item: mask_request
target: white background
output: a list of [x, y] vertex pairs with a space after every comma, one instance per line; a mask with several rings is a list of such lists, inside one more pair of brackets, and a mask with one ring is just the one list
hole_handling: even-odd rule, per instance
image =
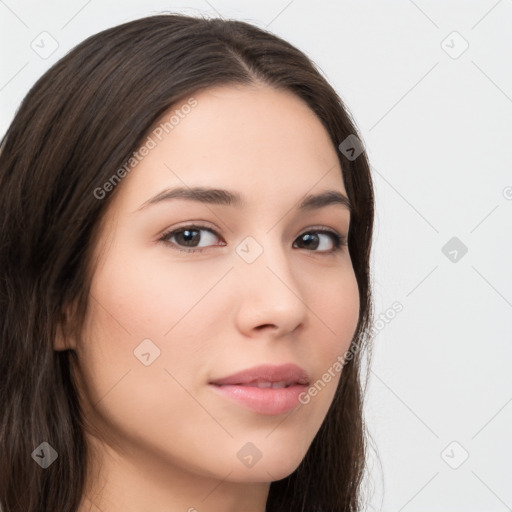
[[[7, 0], [0, 2], [0, 134], [4, 134], [23, 96], [45, 70], [88, 35], [136, 18], [165, 11], [242, 19], [270, 30], [294, 44], [314, 60], [339, 93], [353, 115], [367, 147], [375, 183], [377, 207], [373, 267], [376, 316], [393, 315], [391, 306], [396, 300], [404, 307], [392, 320], [379, 322], [366, 409], [368, 424], [380, 458], [369, 457], [369, 510], [417, 512], [424, 511], [512, 511], [512, 126], [512, 1], [451, 2], [410, 0], [378, 2], [292, 0], [248, 2], [202, 0], [182, 2], [87, 0], [33, 2]], [[32, 48], [44, 30], [59, 43], [56, 51], [44, 60]], [[441, 249], [454, 236], [468, 248], [464, 256], [458, 248], [447, 257]], [[468, 458], [456, 469], [467, 453]]]

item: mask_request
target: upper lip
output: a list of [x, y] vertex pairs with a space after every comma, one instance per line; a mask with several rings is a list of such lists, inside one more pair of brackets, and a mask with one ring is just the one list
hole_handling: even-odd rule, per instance
[[264, 364], [240, 371], [224, 378], [219, 379], [210, 382], [210, 384], [223, 385], [228, 385], [247, 384], [253, 382], [285, 382], [289, 385], [298, 384], [309, 385], [309, 376], [305, 370], [296, 364], [289, 363], [281, 365], [270, 365]]

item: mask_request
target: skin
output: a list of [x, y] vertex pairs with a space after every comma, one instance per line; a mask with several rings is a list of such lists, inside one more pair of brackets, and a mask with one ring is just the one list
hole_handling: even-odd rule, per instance
[[[270, 484], [291, 474], [303, 459], [331, 404], [340, 372], [307, 404], [281, 415], [261, 415], [215, 394], [207, 382], [259, 364], [296, 363], [307, 371], [315, 383], [349, 347], [357, 325], [359, 306], [358, 288], [347, 245], [334, 254], [332, 237], [320, 233], [317, 246], [304, 244], [300, 235], [325, 226], [347, 237], [351, 212], [337, 204], [300, 214], [296, 206], [305, 195], [333, 189], [346, 194], [336, 150], [320, 120], [306, 104], [292, 94], [261, 85], [215, 87], [193, 95], [199, 104], [122, 180], [107, 213], [96, 250], [99, 260], [93, 276], [88, 317], [80, 339], [56, 339], [55, 350], [73, 349], [78, 353], [77, 383], [89, 427], [86, 436], [93, 455], [81, 511], [168, 512], [264, 512]], [[213, 186], [240, 192], [247, 204], [242, 208], [174, 199], [138, 210], [139, 206], [166, 188], [187, 185]], [[195, 246], [175, 235], [167, 245], [157, 239], [171, 228], [181, 228], [193, 222], [208, 225], [220, 235], [201, 229], [196, 243], [203, 253], [188, 253], [177, 250]], [[264, 251], [253, 263], [247, 263], [234, 249], [250, 235]], [[160, 356], [146, 367], [133, 352], [148, 337], [160, 349]], [[249, 441], [262, 453], [262, 458], [250, 468], [241, 463], [236, 453]]]

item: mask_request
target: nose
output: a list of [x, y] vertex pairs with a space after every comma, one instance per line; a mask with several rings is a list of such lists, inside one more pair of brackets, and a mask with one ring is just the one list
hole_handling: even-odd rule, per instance
[[235, 290], [238, 298], [236, 312], [236, 322], [239, 330], [247, 336], [252, 337], [265, 335], [278, 338], [293, 332], [306, 323], [308, 310], [304, 287], [306, 281], [300, 281], [300, 270], [297, 266], [293, 267], [290, 255], [280, 244], [267, 242], [263, 248], [262, 252], [254, 261], [250, 262], [239, 256], [232, 276], [236, 283]]

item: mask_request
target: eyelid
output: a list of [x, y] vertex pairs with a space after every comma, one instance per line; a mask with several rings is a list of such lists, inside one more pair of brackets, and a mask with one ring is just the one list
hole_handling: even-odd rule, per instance
[[185, 230], [186, 228], [208, 230], [215, 234], [217, 237], [222, 238], [222, 237], [216, 227], [211, 224], [207, 223], [203, 224], [204, 221], [187, 221], [189, 222], [184, 222], [165, 229], [156, 237], [156, 241], [160, 241], [164, 238], [169, 236], [172, 233], [176, 231]]

